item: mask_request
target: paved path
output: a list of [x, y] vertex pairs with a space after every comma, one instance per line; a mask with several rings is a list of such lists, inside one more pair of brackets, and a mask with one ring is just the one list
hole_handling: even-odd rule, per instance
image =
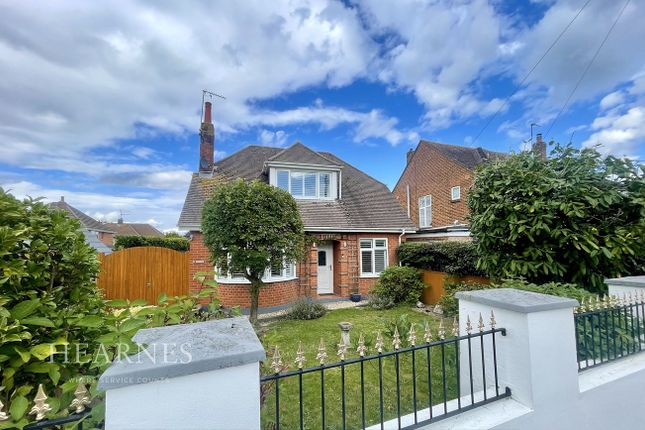
[[[353, 302], [347, 298], [343, 298], [343, 299], [326, 302], [321, 300], [317, 302], [322, 304], [330, 310], [342, 309], [349, 308], [366, 305], [368, 302], [367, 300], [363, 300], [359, 302]], [[258, 320], [263, 321], [275, 319], [284, 315], [288, 310], [288, 308], [272, 312], [262, 313], [258, 313]]]

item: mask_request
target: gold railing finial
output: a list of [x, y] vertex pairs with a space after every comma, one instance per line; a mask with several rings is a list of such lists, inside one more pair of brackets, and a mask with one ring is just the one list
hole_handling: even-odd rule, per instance
[[445, 331], [443, 319], [441, 319], [440, 322], [438, 329], [438, 336], [440, 340], [444, 340], [446, 332]]
[[6, 421], [9, 419], [9, 415], [7, 413], [3, 412], [4, 406], [4, 405], [1, 400], [0, 403], [0, 422], [5, 421]]
[[414, 346], [416, 345], [416, 341], [417, 337], [416, 336], [415, 323], [411, 324], [410, 331], [409, 329], [407, 340], [409, 344], [409, 345]]
[[88, 394], [88, 391], [85, 385], [81, 380], [78, 385], [74, 393], [75, 399], [71, 402], [70, 407], [75, 409], [75, 413], [79, 414], [85, 410], [87, 406], [89, 406], [91, 402], [90, 398]]
[[602, 307], [601, 301], [599, 296], [596, 296], [595, 301], [594, 311], [595, 310], [600, 310]]
[[270, 367], [276, 374], [280, 372], [282, 370], [283, 364], [279, 350], [277, 346], [275, 346], [275, 347]]
[[496, 321], [494, 312], [491, 308], [490, 325], [492, 330], [493, 329], [494, 330], [496, 326]]
[[424, 336], [424, 342], [429, 343], [432, 341], [432, 332], [427, 320], [426, 320], [424, 324], [424, 333], [423, 338]]
[[485, 327], [482, 314], [481, 313], [479, 314], [478, 329], [480, 333], [483, 332]]
[[357, 351], [360, 357], [364, 357], [367, 349], [365, 345], [365, 341], [363, 333], [361, 332], [359, 337]]
[[466, 332], [469, 336], [472, 332], [472, 328], [473, 329], [470, 317], [471, 316], [467, 315], [466, 328]]
[[603, 298], [603, 307], [604, 309], [608, 309], [611, 305], [610, 301], [610, 297], [607, 293]]
[[296, 359], [293, 361], [297, 364], [298, 368], [298, 369], [302, 369], [306, 360], [302, 343], [302, 341], [299, 341], [299, 346], [296, 355]]
[[401, 344], [401, 340], [397, 325], [395, 326], [392, 343], [394, 350], [398, 350], [400, 348]]
[[45, 418], [46, 413], [52, 410], [50, 405], [46, 401], [48, 397], [45, 394], [42, 384], [39, 384], [36, 395], [34, 399], [34, 405], [30, 411], [28, 415], [35, 415], [36, 421], [40, 421]]
[[316, 356], [316, 360], [318, 360], [320, 364], [320, 365], [324, 365], [324, 363], [327, 357], [327, 354], [324, 342], [324, 340], [321, 336], [320, 345], [319, 343], [318, 353]]
[[384, 343], [382, 335], [380, 331], [376, 333], [377, 334], [375, 346], [377, 351], [379, 354], [383, 352]]
[[456, 316], [453, 318], [452, 333], [454, 337], [458, 337], [460, 333], [459, 330], [459, 323]]
[[343, 361], [345, 360], [345, 356], [347, 353], [347, 349], [348, 347], [343, 338], [341, 334], [341, 339], [339, 344], [337, 344], [338, 349], [337, 354], [340, 360]]

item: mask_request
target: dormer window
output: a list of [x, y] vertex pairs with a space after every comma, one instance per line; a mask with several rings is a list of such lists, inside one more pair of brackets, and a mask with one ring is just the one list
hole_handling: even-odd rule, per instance
[[274, 185], [290, 193], [294, 198], [307, 199], [326, 199], [335, 198], [332, 192], [332, 179], [336, 172], [324, 171], [311, 171], [295, 169], [276, 169], [275, 174], [275, 181]]

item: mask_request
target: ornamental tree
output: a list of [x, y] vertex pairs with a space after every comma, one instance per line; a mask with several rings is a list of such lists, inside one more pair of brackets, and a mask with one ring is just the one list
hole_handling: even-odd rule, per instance
[[594, 149], [578, 149], [557, 145], [550, 158], [544, 161], [530, 153], [521, 153], [487, 165], [477, 171], [473, 186], [468, 195], [471, 229], [479, 256], [478, 265], [494, 278], [521, 277], [536, 283], [555, 282], [573, 282], [593, 292], [604, 291], [603, 278], [642, 273], [645, 251], [645, 182], [642, 168], [630, 160], [611, 157], [604, 158]]
[[209, 250], [214, 264], [222, 271], [243, 273], [250, 284], [251, 305], [250, 318], [254, 324], [257, 320], [257, 313], [259, 292], [263, 284], [263, 275], [270, 268], [300, 259], [304, 249], [304, 233], [303, 224], [295, 200], [288, 192], [258, 181], [246, 182], [239, 179], [233, 182], [218, 185], [213, 194], [205, 203], [202, 212], [202, 231], [205, 244]]

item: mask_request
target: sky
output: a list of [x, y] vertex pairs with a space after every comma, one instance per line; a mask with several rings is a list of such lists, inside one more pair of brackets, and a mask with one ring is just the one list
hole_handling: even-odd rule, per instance
[[[406, 152], [423, 139], [506, 152], [520, 151], [529, 145], [531, 123], [546, 139], [581, 147], [597, 146], [602, 153], [645, 159], [645, 2], [641, 0], [525, 0], [384, 1], [380, 0], [166, 1], [122, 0], [111, 2], [0, 0], [0, 187], [19, 197], [61, 198], [99, 220], [114, 221], [122, 212], [126, 222], [148, 222], [165, 231], [175, 228], [191, 175], [197, 169], [202, 90], [207, 89], [227, 97], [213, 100], [216, 160], [229, 155], [250, 144], [286, 147], [298, 140], [316, 150], [330, 151], [393, 188], [404, 167]], [[549, 48], [567, 26], [565, 33]]]

